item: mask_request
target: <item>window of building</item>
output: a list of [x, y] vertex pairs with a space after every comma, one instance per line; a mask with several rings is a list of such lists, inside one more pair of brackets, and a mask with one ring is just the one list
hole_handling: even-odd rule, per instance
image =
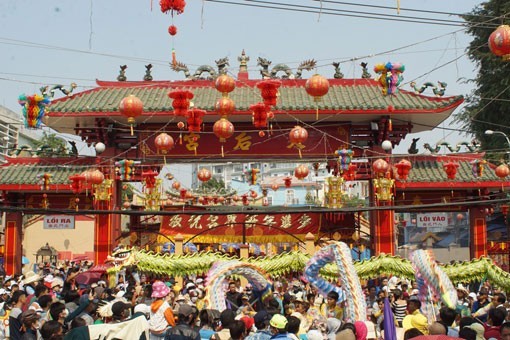
[[294, 201], [295, 197], [293, 196], [295, 195], [294, 190], [290, 189], [288, 190], [286, 190], [285, 197], [286, 197], [285, 202], [287, 204], [295, 204]]

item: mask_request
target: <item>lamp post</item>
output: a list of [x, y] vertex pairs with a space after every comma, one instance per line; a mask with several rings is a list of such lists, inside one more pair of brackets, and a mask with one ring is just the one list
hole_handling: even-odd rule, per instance
[[[506, 140], [507, 144], [507, 145], [510, 149], [510, 138], [505, 133], [500, 131], [487, 130], [483, 133], [486, 135], [494, 135], [496, 134], [504, 136]], [[510, 161], [510, 151], [507, 150], [506, 152], [507, 156], [508, 157]]]

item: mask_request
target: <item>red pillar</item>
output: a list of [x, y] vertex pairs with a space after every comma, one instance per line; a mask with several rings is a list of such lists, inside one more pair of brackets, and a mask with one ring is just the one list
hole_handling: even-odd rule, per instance
[[394, 210], [378, 210], [372, 215], [375, 217], [374, 226], [373, 230], [372, 235], [374, 235], [374, 246], [375, 256], [376, 256], [382, 253], [393, 255], [395, 255], [396, 249], [394, 218]]
[[[102, 264], [106, 260], [107, 256], [111, 254], [112, 246], [112, 214], [97, 214], [95, 220], [94, 252], [95, 256], [94, 263], [97, 264]], [[97, 201], [95, 204], [95, 208], [98, 210], [110, 210], [110, 201]]]
[[5, 215], [5, 258], [4, 267], [7, 275], [21, 274], [22, 264], [22, 216], [21, 212], [7, 212]]
[[470, 256], [472, 259], [487, 255], [487, 242], [486, 217], [482, 207], [472, 207], [469, 208], [470, 228]]

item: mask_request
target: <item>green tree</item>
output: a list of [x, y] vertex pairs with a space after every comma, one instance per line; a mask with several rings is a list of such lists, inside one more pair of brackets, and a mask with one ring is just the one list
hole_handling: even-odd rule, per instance
[[35, 143], [35, 149], [41, 149], [45, 151], [44, 157], [59, 156], [68, 155], [67, 145], [66, 141], [58, 136], [54, 133], [48, 133], [44, 130], [43, 136], [40, 140]]
[[475, 83], [475, 90], [466, 100], [466, 106], [456, 117], [457, 121], [462, 122], [464, 130], [472, 132], [481, 143], [484, 150], [489, 151], [488, 156], [492, 158], [498, 158], [510, 148], [504, 137], [500, 135], [485, 136], [485, 130], [495, 130], [510, 134], [510, 130], [508, 116], [510, 112], [510, 63], [504, 61], [491, 53], [488, 44], [489, 35], [501, 24], [510, 24], [510, 17], [504, 17], [510, 10], [510, 0], [489, 0], [474, 8], [470, 13], [463, 15], [463, 19], [467, 22], [468, 27], [467, 32], [474, 37], [467, 50], [467, 54], [478, 70], [477, 77], [466, 81]]

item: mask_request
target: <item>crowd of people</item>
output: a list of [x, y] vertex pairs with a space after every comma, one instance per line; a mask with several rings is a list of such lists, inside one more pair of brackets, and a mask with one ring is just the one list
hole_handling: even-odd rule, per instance
[[[324, 296], [302, 278], [282, 278], [273, 282], [272, 296], [263, 300], [250, 283], [237, 279], [225, 280], [223, 293], [227, 308], [222, 311], [207, 308], [205, 277], [188, 277], [181, 284], [173, 278], [152, 277], [130, 273], [121, 274], [109, 285], [106, 277], [89, 284], [80, 284], [75, 281], [82, 268], [74, 264], [57, 268], [43, 267], [37, 272], [30, 271], [21, 276], [5, 277], [0, 292], [0, 339], [33, 339], [37, 340], [78, 339], [105, 339], [248, 340], [288, 339], [297, 340], [349, 340], [384, 339], [384, 329], [394, 325], [399, 339], [411, 339], [420, 335], [444, 335], [467, 340], [510, 339], [510, 325], [505, 294], [486, 282], [475, 287], [457, 285], [458, 305], [454, 310], [438, 303], [428, 308], [433, 310], [433, 316], [424, 314], [416, 283], [396, 278], [380, 278], [366, 282], [364, 288], [368, 320], [344, 320], [344, 309], [347, 303], [337, 292], [333, 291]], [[385, 320], [390, 314], [393, 320]]]

